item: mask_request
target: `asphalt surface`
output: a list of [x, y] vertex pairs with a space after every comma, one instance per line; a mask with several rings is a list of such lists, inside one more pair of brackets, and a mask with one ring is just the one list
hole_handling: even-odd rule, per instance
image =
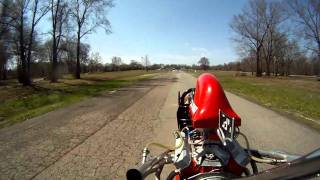
[[[182, 72], [172, 72], [114, 92], [107, 92], [98, 97], [92, 98], [71, 106], [51, 112], [4, 129], [0, 129], [0, 179], [124, 179], [126, 170], [133, 167], [141, 161], [141, 151], [146, 143], [154, 141], [174, 146], [174, 140], [172, 133], [176, 128], [177, 91], [182, 91], [195, 86], [196, 79], [190, 75]], [[268, 150], [278, 149], [298, 154], [305, 154], [320, 146], [320, 134], [315, 131], [293, 121], [272, 111], [230, 93], [226, 93], [233, 108], [242, 118], [241, 131], [247, 135], [252, 148]], [[158, 153], [162, 150], [154, 148], [152, 153]]]

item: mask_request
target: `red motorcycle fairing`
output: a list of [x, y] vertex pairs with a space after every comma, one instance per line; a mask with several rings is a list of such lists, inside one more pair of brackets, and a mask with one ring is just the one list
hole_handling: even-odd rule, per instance
[[224, 91], [215, 76], [209, 73], [205, 73], [200, 75], [197, 81], [197, 83], [194, 96], [194, 100], [192, 104], [190, 104], [190, 114], [193, 128], [218, 128], [219, 120], [219, 110], [220, 110], [230, 117], [235, 119], [234, 126], [241, 126], [241, 118], [234, 112], [229, 103], [225, 95]]

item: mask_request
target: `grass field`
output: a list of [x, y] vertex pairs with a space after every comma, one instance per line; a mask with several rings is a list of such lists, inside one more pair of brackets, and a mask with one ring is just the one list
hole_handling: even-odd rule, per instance
[[137, 81], [149, 78], [156, 75], [158, 73], [154, 71], [144, 72], [146, 71], [124, 71], [122, 72], [113, 72], [89, 74], [83, 74], [82, 79], [78, 80], [74, 79], [71, 75], [64, 76], [58, 83], [50, 83], [49, 81], [41, 79], [35, 79], [34, 86], [30, 87], [23, 87], [15, 80], [7, 81], [4, 86], [0, 86], [0, 128], [11, 125], [53, 110], [84, 99], [88, 97], [96, 96], [103, 91], [110, 90], [128, 85]]
[[[257, 78], [247, 74], [228, 71], [211, 71], [219, 80], [225, 90], [246, 98], [257, 103], [268, 107], [281, 113], [294, 117], [294, 119], [301, 121], [319, 130], [320, 130], [320, 81], [317, 81], [316, 78], [302, 77], [267, 77]], [[194, 76], [199, 76], [202, 72], [192, 72]]]

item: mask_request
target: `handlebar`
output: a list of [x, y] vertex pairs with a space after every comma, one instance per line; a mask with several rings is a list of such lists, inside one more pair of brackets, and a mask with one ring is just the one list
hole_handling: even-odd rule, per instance
[[[129, 169], [126, 174], [127, 180], [141, 180], [145, 178], [149, 175], [153, 173], [157, 172], [162, 169], [165, 164], [172, 163], [172, 160], [167, 156], [169, 156], [168, 152], [165, 152], [158, 156], [151, 159], [150, 159], [141, 165], [136, 168]], [[254, 161], [262, 163], [274, 164], [281, 163], [285, 163], [299, 158], [301, 156], [289, 154], [284, 152], [277, 151], [273, 151], [253, 150], [251, 148], [250, 153], [257, 159], [253, 159]]]
[[152, 170], [152, 166], [153, 162], [154, 161], [150, 160], [146, 162], [140, 166], [136, 168], [129, 169], [126, 174], [127, 180], [141, 180], [143, 179], [148, 175], [154, 172], [150, 171]]
[[151, 159], [150, 159], [141, 165], [136, 168], [129, 169], [126, 174], [127, 180], [141, 180], [148, 176], [149, 174], [157, 172], [160, 170], [160, 174], [161, 173], [163, 166], [166, 164], [172, 163], [173, 161], [169, 155], [168, 152], [170, 151], [166, 151], [160, 155]]

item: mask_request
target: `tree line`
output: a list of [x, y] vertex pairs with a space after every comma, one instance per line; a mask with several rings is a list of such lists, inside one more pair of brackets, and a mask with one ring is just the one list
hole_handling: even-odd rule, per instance
[[[31, 85], [32, 81], [32, 74], [34, 74], [34, 68], [41, 66], [50, 66], [45, 70], [51, 82], [56, 82], [60, 75], [59, 65], [67, 63], [69, 71], [73, 72], [75, 77], [79, 79], [81, 71], [81, 64], [86, 65], [89, 59], [88, 54], [90, 46], [82, 42], [83, 38], [92, 33], [98, 28], [104, 29], [106, 33], [111, 33], [111, 27], [107, 17], [107, 13], [114, 5], [112, 0], [0, 0], [0, 80], [6, 79], [8, 74], [8, 69], [15, 69], [18, 80], [24, 85]], [[40, 23], [50, 26], [50, 31], [43, 35], [43, 32], [38, 31]], [[47, 39], [42, 42], [42, 38]], [[90, 59], [94, 61], [96, 57]]]
[[278, 1], [250, 0], [240, 14], [234, 16], [230, 25], [234, 33], [233, 39], [237, 46], [237, 50], [242, 59], [238, 62], [234, 62], [216, 67], [218, 68], [256, 72], [256, 76], [261, 76], [264, 72], [268, 77], [272, 72], [275, 76], [280, 75], [300, 74], [311, 75], [320, 75], [320, 0], [290, 0]]
[[[301, 74], [310, 75], [320, 75], [320, 0], [290, 0], [278, 1], [250, 0], [240, 14], [234, 16], [230, 25], [234, 33], [233, 39], [237, 46], [237, 51], [241, 57], [241, 61], [213, 67], [209, 65], [209, 60], [204, 56], [198, 62], [199, 66], [150, 64], [148, 56], [143, 57], [141, 62], [134, 60], [125, 65], [120, 57], [113, 57], [110, 64], [102, 64], [102, 59], [98, 53], [89, 54], [90, 50], [90, 45], [83, 42], [83, 38], [94, 32], [98, 28], [102, 28], [107, 34], [111, 32], [111, 26], [107, 16], [108, 12], [114, 5], [113, 0], [0, 0], [0, 81], [15, 76], [22, 85], [32, 85], [32, 77], [47, 77], [51, 82], [55, 82], [65, 73], [72, 73], [76, 78], [80, 78], [80, 74], [85, 72], [127, 70], [136, 69], [212, 69], [238, 70], [255, 72], [256, 76], [261, 76], [264, 72], [267, 76], [271, 74], [278, 75]], [[38, 29], [44, 26], [48, 26], [49, 32], [43, 32]]]

